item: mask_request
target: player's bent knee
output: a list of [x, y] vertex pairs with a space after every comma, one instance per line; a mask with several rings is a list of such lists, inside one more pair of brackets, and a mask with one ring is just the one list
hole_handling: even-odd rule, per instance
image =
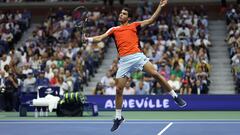
[[117, 90], [116, 93], [116, 95], [121, 96], [123, 95], [123, 92], [119, 90]]
[[123, 92], [123, 88], [117, 88], [116, 91], [116, 95], [121, 96], [122, 96]]
[[157, 78], [159, 78], [160, 75], [159, 74], [157, 71], [154, 71], [151, 73], [152, 77]]

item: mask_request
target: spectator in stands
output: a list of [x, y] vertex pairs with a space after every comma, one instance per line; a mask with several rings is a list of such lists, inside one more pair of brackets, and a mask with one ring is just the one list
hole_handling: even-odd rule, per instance
[[11, 33], [9, 29], [5, 29], [5, 30], [2, 35], [1, 37], [1, 41], [2, 40], [8, 44], [7, 49], [8, 50], [12, 49], [13, 47], [14, 41], [14, 37], [12, 33]]
[[105, 91], [104, 88], [104, 87], [101, 82], [98, 82], [94, 90], [93, 94], [96, 95], [103, 95]]
[[82, 91], [83, 89], [83, 84], [87, 84], [85, 85], [88, 86], [87, 78], [86, 75], [81, 67], [76, 65], [75, 69], [74, 67], [75, 70], [73, 70], [72, 74], [74, 82], [74, 91]]
[[186, 94], [190, 95], [192, 92], [192, 88], [190, 80], [190, 78], [186, 77], [182, 80], [182, 84], [180, 90], [180, 94]]
[[100, 64], [101, 50], [99, 46], [98, 47], [98, 43], [97, 45], [96, 43], [92, 45], [92, 52], [93, 50], [92, 55], [94, 67], [98, 68]]
[[21, 65], [20, 61], [21, 63], [21, 57], [20, 59], [21, 54], [15, 49], [11, 49], [9, 52], [9, 55], [11, 59], [10, 64], [10, 66], [18, 67], [16, 66]]
[[36, 81], [36, 77], [35, 79], [33, 72], [29, 72], [27, 75], [27, 77], [28, 78], [24, 79], [23, 83], [23, 87], [22, 92], [28, 92], [26, 93], [32, 92], [36, 92], [35, 85]]
[[53, 64], [57, 65], [57, 62], [54, 56], [50, 56], [50, 59], [46, 62], [46, 66], [49, 67], [51, 67], [52, 63]]
[[197, 81], [193, 83], [192, 92], [194, 94], [200, 95], [201, 94], [207, 94], [208, 89], [206, 84], [201, 82], [201, 80], [197, 79], [199, 80], [195, 80]]
[[59, 82], [58, 80], [59, 78], [59, 70], [58, 69], [54, 69], [53, 72], [54, 76], [50, 79], [50, 85], [53, 86], [57, 86]]
[[153, 95], [160, 95], [164, 93], [164, 91], [163, 87], [161, 87], [160, 83], [156, 82], [154, 82], [152, 86], [153, 87], [149, 87], [152, 88], [150, 90], [150, 94]]
[[6, 87], [4, 85], [5, 76], [5, 72], [4, 71], [0, 71], [0, 88]]
[[171, 79], [170, 78], [170, 73], [171, 69], [170, 68], [167, 64], [163, 63], [162, 62], [159, 69], [159, 73], [167, 80]]
[[71, 91], [71, 93], [74, 89], [74, 80], [72, 76], [72, 74], [70, 70], [66, 70], [65, 72], [65, 76], [64, 80], [68, 83], [69, 87], [69, 91]]
[[0, 50], [0, 54], [2, 54], [6, 53], [7, 50], [8, 52], [7, 47], [8, 46], [7, 43], [2, 40], [1, 39], [1, 34], [2, 34], [0, 29], [0, 45], [1, 43]]
[[181, 80], [183, 76], [183, 72], [180, 68], [180, 64], [179, 66], [178, 62], [175, 62], [172, 69], [170, 75], [171, 73], [171, 77], [173, 74], [176, 78], [177, 79]]
[[208, 48], [208, 47], [213, 45], [211, 43], [208, 39], [207, 40], [203, 34], [200, 34], [200, 38], [196, 40], [194, 44], [195, 44], [196, 47], [202, 46]]
[[201, 60], [196, 66], [196, 72], [200, 74], [206, 74], [207, 78], [210, 73], [210, 65], [205, 61], [207, 60]]
[[144, 75], [142, 71], [138, 70], [139, 71], [134, 72], [131, 74], [131, 78], [132, 78], [134, 82], [136, 82], [140, 81], [143, 77]]
[[114, 79], [110, 79], [109, 85], [111, 85], [109, 87], [105, 89], [105, 95], [115, 95], [116, 93], [116, 89], [115, 80]]
[[26, 78], [29, 73], [33, 73], [33, 69], [32, 71], [31, 66], [29, 63], [25, 63], [22, 68], [24, 68], [22, 70], [22, 74], [25, 75]]
[[190, 31], [188, 27], [186, 27], [186, 24], [182, 24], [182, 26], [178, 28], [176, 32], [176, 36], [178, 39], [186, 44], [189, 42], [187, 41], [190, 36]]
[[0, 62], [0, 69], [1, 71], [5, 71], [6, 72], [4, 69], [5, 65], [9, 65], [11, 61], [11, 57], [6, 54], [2, 54], [2, 56]]
[[236, 54], [232, 57], [231, 61], [232, 59], [231, 63], [232, 61], [232, 67], [235, 83], [236, 81], [236, 89], [239, 94], [240, 90], [240, 86], [239, 88], [240, 84], [240, 48], [238, 48]]
[[73, 67], [74, 67], [73, 63], [72, 63], [70, 58], [66, 57], [65, 56], [64, 63], [64, 69], [67, 70], [72, 71]]
[[136, 84], [136, 95], [145, 95], [149, 94], [150, 90], [150, 88], [149, 84], [145, 82], [143, 78]]
[[210, 81], [208, 79], [208, 73], [205, 71], [203, 71], [204, 69], [200, 67], [197, 69], [196, 75], [196, 79], [201, 81], [201, 85], [205, 86], [204, 87], [203, 93], [206, 93], [204, 94], [208, 93], [208, 89], [209, 91], [208, 86], [210, 85]]
[[29, 63], [34, 71], [36, 72], [36, 71], [40, 70], [41, 60], [40, 61], [39, 56], [40, 55], [36, 54], [35, 55], [29, 58]]
[[[161, 48], [164, 47], [162, 44], [158, 44], [160, 45], [155, 47], [159, 47], [156, 49], [155, 48], [152, 52], [152, 54], [150, 58], [151, 59], [153, 63], [157, 63], [161, 57], [165, 48]], [[158, 49], [159, 48], [160, 51], [158, 51]]]
[[5, 106], [3, 93], [5, 92], [5, 86], [4, 81], [5, 83], [5, 79], [4, 75], [5, 77], [5, 72], [1, 71], [0, 72], [0, 113], [4, 108], [4, 104]]
[[46, 67], [45, 70], [45, 77], [49, 79], [49, 82], [54, 76], [54, 75], [53, 71], [50, 67]]
[[152, 87], [155, 82], [156, 84], [156, 80], [154, 80], [154, 78], [149, 74], [145, 72], [144, 73], [144, 77], [143, 78], [146, 83], [151, 87]]
[[125, 87], [124, 87], [123, 91], [123, 95], [135, 95], [136, 94], [136, 90], [134, 88], [130, 87], [130, 81], [128, 80]]
[[24, 26], [24, 29], [26, 29], [30, 27], [31, 20], [31, 16], [32, 16], [30, 11], [29, 11], [25, 9], [23, 11], [21, 20], [20, 20]]
[[15, 74], [13, 73], [9, 73], [9, 75], [5, 78], [4, 83], [5, 89], [4, 96], [4, 100], [5, 108], [4, 106], [5, 111], [13, 111], [15, 110], [14, 106], [15, 107], [17, 99], [17, 95], [18, 89], [19, 84]]
[[45, 71], [40, 71], [40, 73], [39, 73], [37, 78], [36, 81], [35, 85], [37, 89], [39, 86], [48, 87], [49, 85], [49, 79], [45, 77]]
[[240, 46], [237, 50], [236, 54], [231, 58], [231, 62], [233, 67], [237, 65], [239, 65], [240, 61]]
[[64, 78], [60, 76], [58, 80], [59, 83], [56, 85], [60, 88], [59, 95], [62, 96], [66, 93], [68, 92], [68, 85], [67, 85], [65, 81], [64, 83]]
[[110, 80], [114, 79], [113, 78], [111, 75], [111, 72], [109, 71], [107, 71], [106, 75], [101, 78], [101, 82], [103, 85], [105, 90], [106, 89], [110, 86]]
[[231, 20], [235, 20], [235, 22], [238, 18], [238, 15], [236, 11], [236, 9], [232, 8], [228, 11], [227, 11], [226, 15], [227, 19], [227, 24], [229, 24]]
[[169, 85], [173, 88], [171, 89], [173, 89], [178, 93], [180, 93], [180, 90], [179, 92], [181, 85], [181, 83], [179, 78], [177, 78], [175, 74], [173, 74], [170, 76], [170, 80], [168, 80]]

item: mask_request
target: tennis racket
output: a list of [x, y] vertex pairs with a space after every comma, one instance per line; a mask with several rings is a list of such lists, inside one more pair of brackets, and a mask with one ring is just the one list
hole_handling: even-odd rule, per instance
[[87, 23], [88, 19], [88, 11], [86, 7], [82, 6], [79, 6], [74, 9], [72, 15], [73, 13], [73, 18], [75, 23], [74, 25], [76, 29], [76, 30], [80, 32], [81, 40], [82, 42], [83, 40], [83, 35], [86, 31], [86, 27], [85, 27]]

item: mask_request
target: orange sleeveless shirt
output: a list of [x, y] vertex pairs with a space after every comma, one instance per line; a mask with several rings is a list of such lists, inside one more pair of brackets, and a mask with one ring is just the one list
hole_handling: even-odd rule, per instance
[[116, 46], [120, 57], [136, 53], [141, 52], [140, 44], [139, 40], [138, 35], [137, 36], [141, 23], [137, 22], [135, 22], [128, 25], [123, 26], [119, 26], [110, 28], [107, 32], [108, 35], [113, 37], [115, 41]]

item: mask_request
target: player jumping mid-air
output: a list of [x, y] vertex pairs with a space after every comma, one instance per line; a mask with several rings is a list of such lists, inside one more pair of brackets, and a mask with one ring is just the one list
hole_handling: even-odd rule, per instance
[[149, 25], [155, 22], [160, 14], [161, 8], [167, 4], [168, 0], [161, 0], [155, 12], [149, 19], [137, 22], [129, 23], [132, 16], [130, 10], [127, 8], [123, 8], [119, 16], [118, 20], [121, 24], [119, 26], [110, 28], [107, 32], [101, 35], [92, 37], [84, 37], [85, 40], [89, 42], [99, 42], [108, 37], [113, 37], [120, 57], [119, 63], [119, 67], [116, 76], [116, 94], [115, 98], [116, 102], [116, 114], [113, 125], [111, 129], [112, 132], [116, 130], [124, 120], [123, 116], [121, 115], [123, 99], [123, 90], [126, 83], [131, 73], [137, 70], [143, 70], [155, 78], [161, 85], [173, 98], [176, 103], [181, 107], [186, 106], [186, 102], [175, 93], [175, 92], [167, 82], [157, 71], [149, 60], [142, 52], [139, 43], [138, 32], [141, 28]]

